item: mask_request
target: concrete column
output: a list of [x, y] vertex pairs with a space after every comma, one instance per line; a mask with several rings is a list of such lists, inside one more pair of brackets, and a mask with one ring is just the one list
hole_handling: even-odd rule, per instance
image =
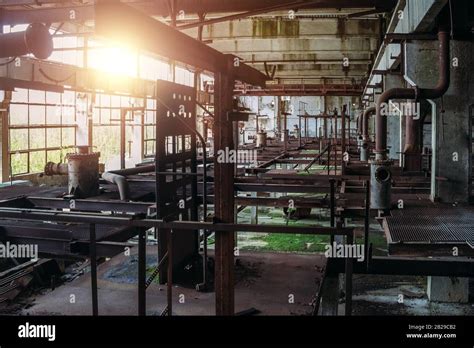
[[435, 302], [460, 303], [468, 303], [469, 285], [469, 278], [443, 277], [439, 277], [430, 276], [428, 279], [427, 294], [430, 301]]
[[[474, 82], [471, 77], [474, 73], [474, 66], [472, 62], [474, 54], [474, 43], [457, 41], [451, 41], [451, 75], [450, 88], [442, 99], [431, 101], [434, 115], [432, 116], [433, 126], [434, 153], [434, 168], [432, 188], [432, 199], [438, 199], [447, 203], [452, 203], [456, 202], [465, 203], [469, 202], [469, 196], [471, 156], [469, 107], [474, 103], [474, 94], [466, 92], [474, 90]], [[418, 86], [427, 87], [432, 87], [436, 84], [438, 75], [437, 50], [437, 42], [414, 42], [406, 46], [406, 58], [410, 63], [407, 70], [407, 74]], [[431, 301], [450, 302], [466, 302], [468, 295], [468, 279], [458, 278], [428, 277], [428, 295]], [[437, 181], [435, 177], [442, 177], [448, 180]], [[458, 66], [453, 65], [455, 59]]]
[[[474, 54], [474, 43], [457, 41], [451, 41], [451, 81], [449, 90], [442, 99], [434, 100], [437, 106], [436, 125], [432, 128], [437, 131], [436, 138], [436, 171], [435, 176], [448, 179], [441, 181], [436, 181], [434, 187], [434, 198], [447, 203], [468, 203], [469, 195], [471, 155], [469, 108], [474, 102], [474, 94], [466, 92], [474, 90], [474, 82], [471, 77], [474, 73], [474, 65], [472, 61]], [[417, 41], [407, 45], [407, 58], [409, 62], [407, 74], [419, 87], [433, 87], [437, 81], [438, 71], [437, 42], [421, 42]], [[458, 66], [454, 68], [453, 61], [456, 57]]]

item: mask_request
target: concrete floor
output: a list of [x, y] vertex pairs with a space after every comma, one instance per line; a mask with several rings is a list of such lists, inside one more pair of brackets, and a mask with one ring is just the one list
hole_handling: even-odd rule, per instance
[[[441, 303], [429, 301], [426, 292], [426, 277], [406, 276], [354, 275], [354, 282], [353, 309], [353, 315], [374, 315], [378, 316], [397, 315], [420, 316], [425, 315], [429, 316], [450, 315], [454, 316], [461, 315], [474, 315], [474, 303]], [[344, 313], [344, 307], [342, 304], [339, 308], [339, 313]]]
[[[237, 312], [253, 307], [259, 310], [262, 315], [303, 315], [310, 314], [312, 310], [311, 304], [318, 289], [321, 276], [320, 272], [326, 260], [323, 255], [304, 255], [281, 253], [241, 252], [238, 258], [240, 265], [236, 267], [235, 306]], [[32, 306], [24, 311], [23, 314], [34, 315], [91, 315], [91, 301], [90, 274], [88, 273], [43, 295], [36, 296]], [[127, 262], [127, 256], [119, 255], [100, 265], [98, 269], [99, 303], [99, 315], [137, 315], [137, 288], [136, 283], [110, 277], [110, 271]], [[178, 315], [215, 315], [215, 297], [213, 292], [205, 293], [188, 288], [173, 286], [173, 314]], [[166, 305], [166, 287], [153, 282], [147, 290], [147, 315], [159, 315]], [[156, 254], [156, 247], [148, 247], [148, 255]], [[70, 303], [71, 297], [75, 297], [75, 303]], [[294, 303], [289, 303], [294, 299]]]

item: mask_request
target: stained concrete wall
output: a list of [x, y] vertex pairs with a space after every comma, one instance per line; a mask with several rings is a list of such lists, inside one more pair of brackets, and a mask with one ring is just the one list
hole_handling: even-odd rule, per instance
[[[471, 164], [471, 156], [469, 108], [474, 102], [474, 43], [457, 41], [451, 41], [451, 59], [458, 58], [459, 67], [451, 66], [451, 83], [448, 91], [443, 98], [435, 101], [437, 106], [436, 121], [437, 132], [436, 137], [436, 176], [446, 178], [448, 181], [436, 181], [434, 196], [442, 201], [447, 202], [469, 202], [469, 191]], [[436, 85], [438, 77], [438, 67], [437, 42], [414, 42], [407, 45], [407, 58], [409, 62], [407, 74], [419, 87], [430, 88]]]
[[[389, 151], [388, 155], [390, 159], [397, 160], [400, 158], [401, 141], [400, 140], [401, 124], [400, 119], [407, 116], [402, 113], [404, 112], [398, 112], [387, 116], [387, 146]], [[395, 88], [405, 88], [405, 83], [403, 78], [398, 75], [386, 75], [384, 79], [384, 90]]]

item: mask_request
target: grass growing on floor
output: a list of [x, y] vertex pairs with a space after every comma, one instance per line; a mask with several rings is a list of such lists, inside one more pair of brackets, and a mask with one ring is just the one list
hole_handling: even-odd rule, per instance
[[329, 242], [329, 237], [327, 236], [296, 235], [278, 234], [269, 234], [252, 238], [252, 239], [261, 241], [267, 244], [260, 246], [245, 246], [241, 249], [246, 250], [277, 251], [285, 252], [320, 252], [325, 251], [325, 247]]
[[[149, 279], [152, 275], [156, 269], [156, 265], [152, 265], [154, 266], [148, 266], [146, 269], [146, 279]], [[153, 283], [158, 284], [159, 284], [159, 275], [155, 275], [157, 276], [153, 279]]]
[[[369, 243], [372, 243], [373, 251], [373, 255], [378, 256], [385, 256], [387, 253], [384, 251], [387, 250], [387, 241], [384, 234], [379, 232], [371, 232], [369, 236]], [[356, 238], [356, 242], [359, 244], [363, 244], [364, 240], [362, 236]]]

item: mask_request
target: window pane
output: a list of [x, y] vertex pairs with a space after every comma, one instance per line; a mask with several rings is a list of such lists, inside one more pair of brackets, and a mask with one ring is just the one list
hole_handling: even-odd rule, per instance
[[10, 107], [10, 124], [13, 125], [27, 125], [28, 123], [28, 106], [26, 105], [11, 104]]
[[20, 102], [24, 103], [28, 102], [28, 90], [24, 89], [17, 89], [16, 91], [12, 93], [12, 102]]
[[[112, 109], [110, 118], [114, 120], [120, 120], [121, 118], [121, 113], [120, 109]], [[118, 124], [118, 121], [114, 121], [111, 123], [115, 123]], [[103, 122], [105, 123], [104, 120]]]
[[100, 99], [98, 103], [95, 104], [102, 106], [103, 107], [110, 107], [111, 103], [111, 99], [109, 95], [99, 95]]
[[45, 106], [34, 106], [30, 105], [29, 107], [30, 115], [30, 125], [41, 125], [45, 124]]
[[28, 156], [26, 153], [22, 154], [18, 153], [15, 153], [11, 155], [11, 161], [12, 175], [24, 174], [28, 172]]
[[147, 109], [149, 109], [154, 110], [156, 107], [156, 103], [154, 99], [149, 99], [148, 97], [147, 102]]
[[65, 105], [73, 105], [74, 107], [76, 100], [76, 93], [73, 91], [65, 91], [63, 95], [62, 104]]
[[61, 147], [61, 129], [57, 128], [51, 128], [47, 129], [47, 147]]
[[30, 166], [29, 171], [33, 173], [43, 172], [44, 171], [44, 167], [46, 163], [46, 155], [45, 151], [35, 151], [30, 153]]
[[39, 128], [41, 129], [30, 129], [30, 149], [34, 149], [45, 148], [46, 146], [45, 129], [43, 128]]
[[120, 96], [112, 96], [111, 99], [111, 106], [114, 107], [118, 107], [122, 106], [120, 104], [120, 100], [121, 100]]
[[61, 103], [61, 94], [59, 93], [51, 92], [47, 92], [46, 95], [46, 103], [48, 104], [52, 104], [56, 105]]
[[115, 156], [118, 160], [120, 149], [120, 144], [119, 127], [115, 126], [99, 126], [93, 128], [93, 139], [94, 151], [97, 151], [101, 153], [101, 162], [107, 163], [114, 159]]
[[49, 162], [60, 163], [62, 158], [61, 157], [61, 151], [48, 151], [47, 154], [47, 162]]
[[100, 109], [98, 108], [94, 108], [93, 111], [93, 123], [96, 124], [100, 123]]
[[145, 123], [152, 124], [150, 123], [155, 123], [155, 112], [151, 111], [147, 111], [145, 115]]
[[43, 91], [29, 90], [29, 102], [32, 103], [40, 103], [44, 104], [45, 102], [45, 92]]
[[58, 106], [48, 106], [47, 109], [47, 124], [61, 124], [61, 108], [58, 104]]
[[153, 126], [148, 126], [146, 127], [145, 128], [145, 139], [154, 139], [155, 137], [155, 127]]
[[75, 144], [75, 129], [73, 128], [63, 128], [62, 131], [62, 145], [63, 147], [68, 146], [74, 146]]
[[10, 131], [10, 151], [22, 150], [27, 149], [28, 145], [28, 129], [13, 129], [11, 130]]
[[148, 156], [153, 155], [155, 152], [155, 141], [147, 141], [146, 144], [146, 148], [145, 155]]
[[111, 117], [111, 113], [110, 109], [103, 109], [101, 110], [101, 114], [100, 123], [103, 124], [108, 124], [112, 121], [110, 119]]
[[65, 124], [75, 124], [75, 108], [73, 107], [67, 106], [63, 106], [62, 109], [62, 123]]

